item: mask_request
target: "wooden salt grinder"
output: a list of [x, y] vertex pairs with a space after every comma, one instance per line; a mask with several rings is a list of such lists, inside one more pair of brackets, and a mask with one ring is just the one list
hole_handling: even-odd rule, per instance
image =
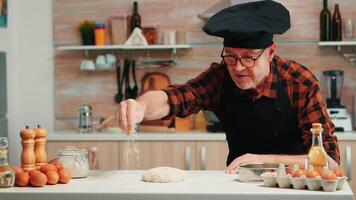
[[26, 126], [26, 129], [23, 129], [20, 134], [20, 135], [22, 139], [22, 148], [23, 148], [21, 156], [21, 165], [22, 169], [26, 172], [30, 171], [35, 170], [35, 159], [34, 146], [35, 142], [34, 139], [36, 135], [36, 133], [31, 128], [30, 130], [28, 126]]
[[35, 141], [35, 145], [34, 150], [36, 159], [36, 169], [39, 169], [41, 166], [46, 164], [47, 162], [47, 156], [45, 148], [46, 142], [47, 131], [39, 125], [38, 125], [36, 129], [34, 129], [34, 130], [36, 134]]

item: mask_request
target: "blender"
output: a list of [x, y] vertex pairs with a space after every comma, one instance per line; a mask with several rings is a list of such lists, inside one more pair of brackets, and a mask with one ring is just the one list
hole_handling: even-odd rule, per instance
[[343, 74], [344, 74], [342, 70], [330, 70], [326, 71], [323, 71], [323, 74], [326, 78], [327, 100], [326, 98], [328, 113], [331, 119], [335, 126], [335, 131], [339, 131], [341, 132], [348, 131], [352, 131], [352, 123], [350, 114], [348, 114], [347, 109], [340, 103], [341, 93], [343, 85]]

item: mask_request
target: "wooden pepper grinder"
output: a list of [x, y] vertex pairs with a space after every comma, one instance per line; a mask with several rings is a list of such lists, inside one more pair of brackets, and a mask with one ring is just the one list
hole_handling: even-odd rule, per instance
[[23, 150], [21, 156], [21, 165], [22, 169], [26, 172], [31, 171], [36, 169], [35, 166], [35, 159], [34, 146], [35, 142], [34, 139], [36, 135], [35, 131], [26, 126], [26, 129], [23, 129], [20, 134], [20, 135], [22, 139], [22, 146]]
[[47, 132], [46, 129], [40, 127], [42, 126], [38, 125], [36, 129], [34, 129], [34, 130], [36, 134], [35, 141], [35, 145], [34, 150], [36, 159], [36, 169], [39, 169], [41, 166], [46, 164], [47, 162], [47, 156], [45, 148]]

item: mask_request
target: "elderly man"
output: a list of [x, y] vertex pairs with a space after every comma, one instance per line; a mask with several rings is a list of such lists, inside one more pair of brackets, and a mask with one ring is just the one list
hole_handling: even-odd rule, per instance
[[312, 123], [321, 123], [324, 130], [323, 135], [323, 145], [329, 157], [329, 165], [336, 166], [339, 162], [339, 154], [337, 140], [333, 134], [334, 126], [328, 116], [326, 106], [320, 93], [319, 83], [312, 73], [305, 67], [293, 61], [284, 59], [276, 55], [276, 45], [273, 41], [273, 34], [282, 34], [290, 28], [290, 18], [289, 11], [279, 3], [271, 1], [258, 1], [233, 6], [225, 9], [214, 15], [207, 23], [203, 29], [207, 34], [224, 38], [224, 45], [221, 55], [221, 62], [212, 64], [208, 69], [195, 78], [182, 85], [174, 85], [162, 90], [148, 92], [137, 98], [121, 102], [116, 111], [116, 118], [120, 128], [129, 133], [133, 131], [134, 124], [140, 122], [144, 119], [150, 120], [162, 118], [166, 119], [174, 116], [185, 117], [197, 112], [202, 109], [213, 111], [221, 122], [227, 138], [229, 149], [227, 173], [236, 173], [240, 164], [272, 162], [279, 160], [292, 160], [303, 164], [311, 144], [311, 136], [310, 129]]

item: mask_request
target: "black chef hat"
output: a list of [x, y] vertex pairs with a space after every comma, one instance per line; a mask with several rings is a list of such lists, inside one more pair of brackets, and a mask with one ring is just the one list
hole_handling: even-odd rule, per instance
[[269, 0], [265, 0], [263, 1], [258, 1], [240, 4], [223, 9], [211, 17], [207, 23], [203, 28], [204, 32], [210, 35], [224, 38], [224, 46], [229, 47], [256, 49], [263, 49], [269, 46], [273, 43], [273, 34], [282, 34], [290, 28], [290, 16], [289, 12], [282, 4]]

